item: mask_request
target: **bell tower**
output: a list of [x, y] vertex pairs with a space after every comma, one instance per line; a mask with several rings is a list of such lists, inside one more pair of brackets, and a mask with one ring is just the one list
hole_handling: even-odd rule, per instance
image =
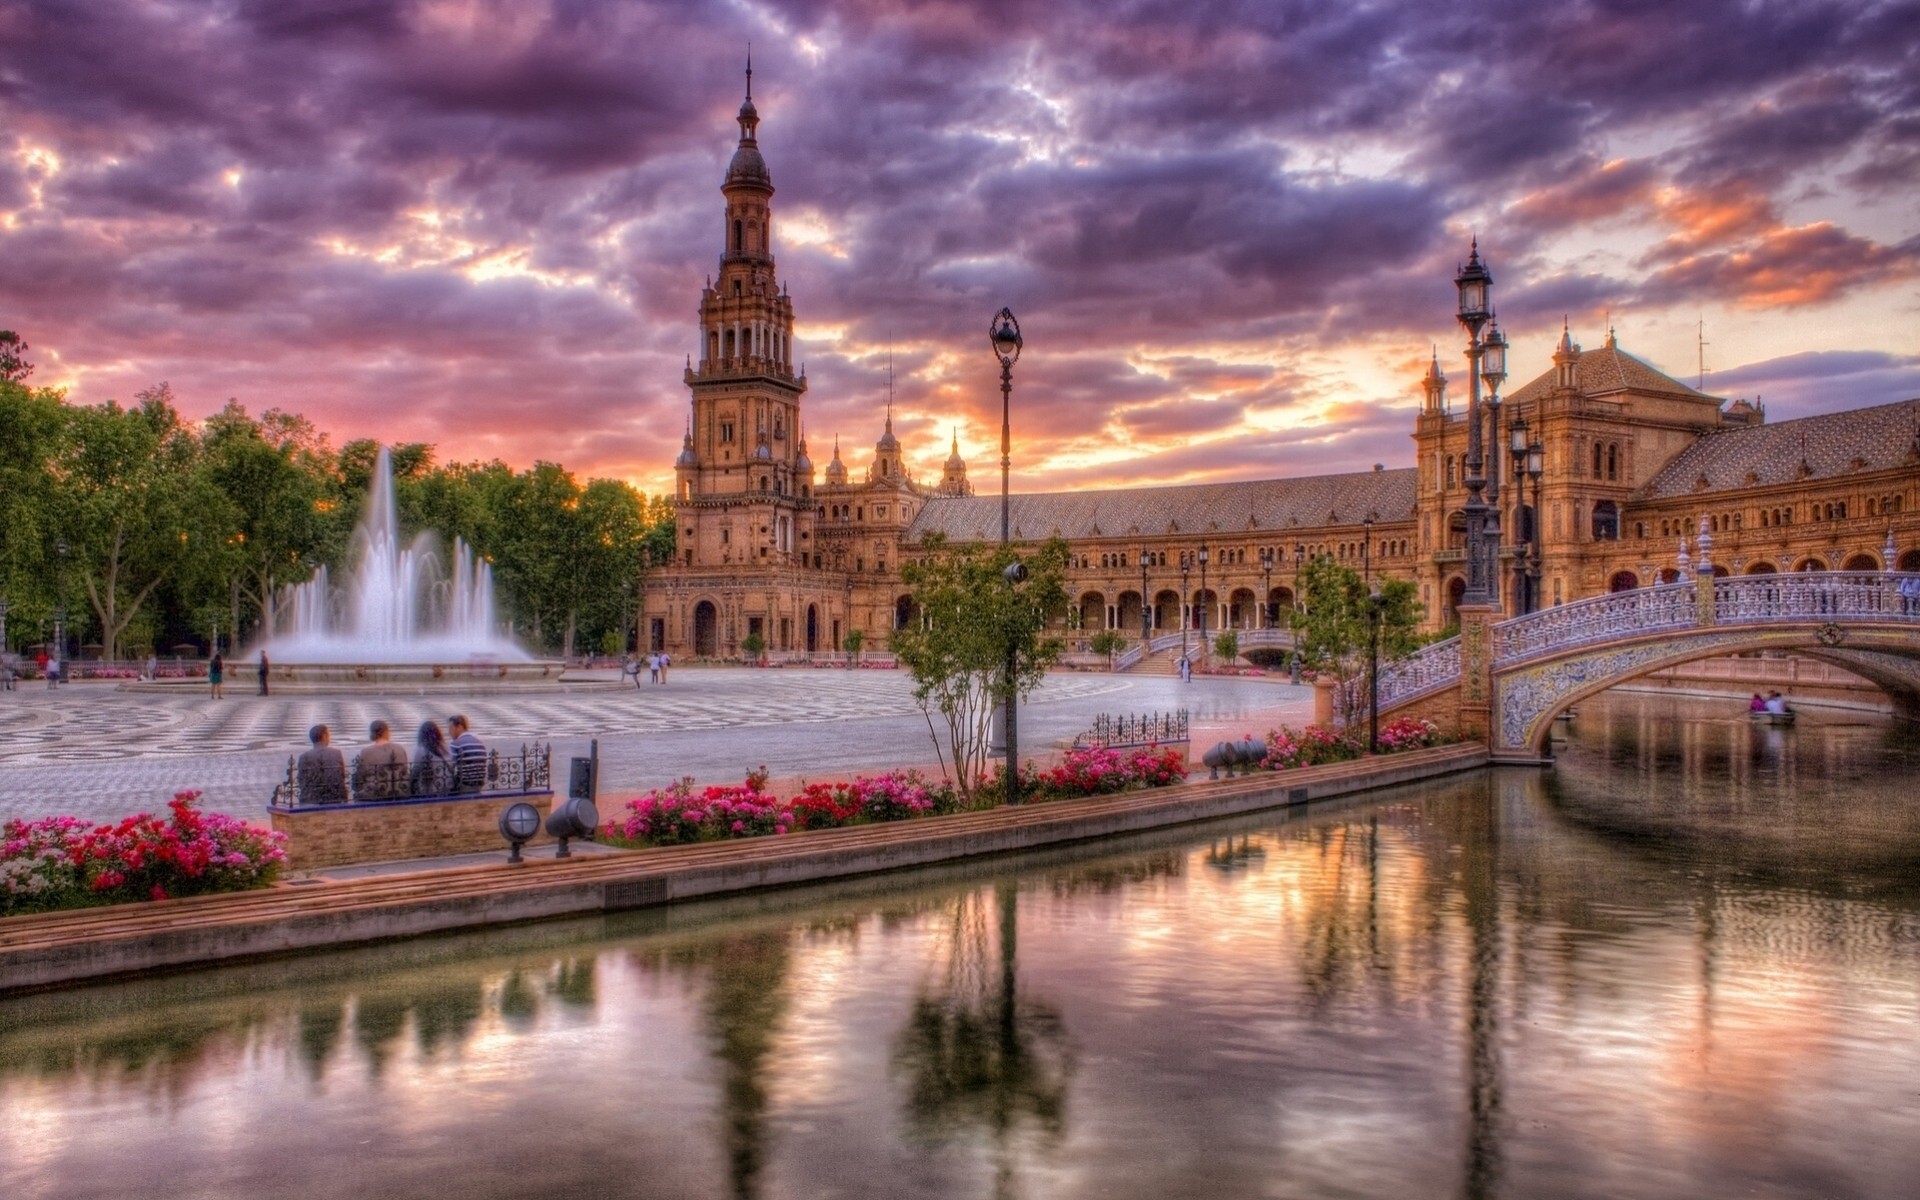
[[684, 372], [692, 403], [690, 428], [676, 465], [676, 506], [679, 511], [676, 561], [683, 566], [804, 564], [812, 521], [812, 472], [800, 440], [800, 399], [808, 385], [793, 363], [791, 298], [777, 280], [772, 244], [771, 200], [775, 189], [757, 142], [758, 113], [751, 96], [752, 68], [748, 60], [745, 99], [738, 112], [739, 139], [720, 188], [725, 202], [718, 271], [701, 290], [699, 352]]

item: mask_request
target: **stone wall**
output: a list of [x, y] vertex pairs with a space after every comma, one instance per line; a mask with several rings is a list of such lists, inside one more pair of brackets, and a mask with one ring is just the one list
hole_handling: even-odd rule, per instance
[[[498, 830], [498, 818], [508, 805], [525, 800], [541, 812], [542, 825], [553, 804], [552, 791], [526, 794], [492, 794], [292, 807], [268, 806], [272, 828], [288, 835], [288, 869], [296, 872], [354, 863], [389, 861], [508, 849]], [[543, 831], [533, 841], [549, 840]]]

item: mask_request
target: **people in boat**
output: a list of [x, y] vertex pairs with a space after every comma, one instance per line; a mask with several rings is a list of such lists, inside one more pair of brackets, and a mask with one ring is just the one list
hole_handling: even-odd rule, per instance
[[1749, 706], [1749, 713], [1761, 713], [1767, 711], [1767, 703], [1765, 698], [1761, 693], [1757, 692], [1752, 695]]
[[1792, 711], [1785, 701], [1781, 693], [1776, 690], [1769, 693], [1763, 710], [1770, 714], [1786, 714]]

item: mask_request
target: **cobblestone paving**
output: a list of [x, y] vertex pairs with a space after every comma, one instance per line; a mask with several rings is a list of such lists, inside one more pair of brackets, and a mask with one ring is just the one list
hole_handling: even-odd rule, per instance
[[[236, 687], [220, 702], [197, 692], [174, 695], [126, 692], [98, 683], [0, 693], [0, 819], [67, 813], [101, 821], [157, 806], [178, 789], [200, 789], [208, 807], [262, 820], [268, 795], [314, 723], [327, 723], [350, 760], [372, 719], [386, 719], [409, 747], [419, 722], [463, 711], [488, 745], [504, 752], [531, 741], [552, 740], [557, 761], [586, 752], [588, 738], [600, 739], [603, 793], [631, 792], [691, 775], [703, 782], [735, 781], [747, 767], [765, 763], [777, 779], [934, 761], [932, 741], [902, 672], [679, 670], [668, 684], [511, 696], [253, 696]], [[1184, 685], [1168, 676], [1051, 675], [1021, 712], [1022, 748], [1042, 750], [1088, 727], [1099, 712], [1136, 714], [1186, 708], [1193, 714], [1196, 744], [1307, 717], [1310, 691], [1264, 680], [1200, 679]]]

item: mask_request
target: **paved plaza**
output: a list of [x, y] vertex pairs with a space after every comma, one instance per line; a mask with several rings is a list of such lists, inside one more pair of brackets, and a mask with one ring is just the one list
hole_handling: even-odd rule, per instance
[[[349, 760], [363, 742], [369, 722], [385, 718], [408, 746], [419, 723], [463, 711], [487, 745], [505, 752], [537, 740], [552, 742], [557, 760], [586, 752], [589, 739], [600, 739], [603, 796], [619, 796], [690, 775], [703, 783], [738, 781], [747, 769], [764, 763], [776, 779], [821, 778], [892, 766], [935, 764], [934, 750], [907, 676], [897, 671], [678, 669], [667, 685], [609, 686], [562, 692], [476, 696], [254, 696], [237, 683], [217, 702], [198, 687], [173, 694], [125, 691], [112, 684], [74, 684], [55, 691], [34, 685], [0, 695], [0, 819], [66, 814], [102, 821], [161, 806], [176, 790], [198, 789], [209, 808], [263, 821], [268, 797], [314, 723], [327, 723]], [[1311, 690], [1265, 679], [1201, 678], [1184, 684], [1173, 677], [1062, 673], [1050, 676], [1021, 711], [1022, 750], [1042, 753], [1090, 726], [1096, 715], [1190, 711], [1196, 745], [1309, 719]]]

